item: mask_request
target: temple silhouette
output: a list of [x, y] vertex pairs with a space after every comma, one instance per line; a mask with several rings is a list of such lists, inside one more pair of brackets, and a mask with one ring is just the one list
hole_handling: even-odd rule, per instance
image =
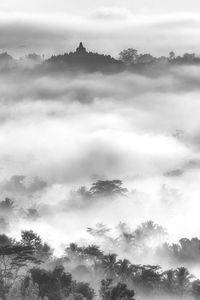
[[82, 42], [81, 41], [78, 48], [77, 48], [75, 53], [80, 54], [86, 54], [87, 52], [85, 47], [84, 47]]
[[51, 70], [60, 70], [79, 71], [98, 72], [98, 71], [111, 73], [121, 71], [124, 69], [124, 64], [120, 61], [115, 59], [109, 55], [106, 55], [87, 51], [82, 42], [80, 42], [79, 45], [74, 52], [66, 53], [62, 55], [55, 55], [46, 61], [46, 63]]

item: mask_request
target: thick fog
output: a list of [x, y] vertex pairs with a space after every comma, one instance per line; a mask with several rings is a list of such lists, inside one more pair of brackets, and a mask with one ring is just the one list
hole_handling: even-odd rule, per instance
[[200, 2], [196, 0], [184, 1], [134, 0], [70, 0], [8, 0], [0, 2], [0, 250], [0, 300], [27, 299], [59, 300], [64, 299], [122, 299], [185, 300], [200, 299], [200, 188], [200, 38]]
[[[98, 73], [89, 74], [83, 73], [75, 74], [67, 73], [48, 75], [19, 71], [6, 74], [1, 72], [0, 131], [0, 185], [2, 201], [7, 196], [15, 201], [15, 208], [19, 212], [14, 217], [8, 216], [6, 229], [9, 234], [18, 237], [21, 229], [30, 228], [37, 232], [59, 252], [66, 243], [90, 238], [86, 229], [100, 223], [104, 223], [113, 228], [120, 222], [127, 222], [133, 229], [142, 222], [152, 220], [166, 228], [169, 234], [167, 240], [178, 242], [179, 238], [199, 236], [199, 188], [200, 170], [199, 125], [200, 68], [193, 66], [184, 67], [174, 67], [161, 72], [151, 72], [145, 76], [127, 72], [109, 75]], [[120, 179], [128, 190], [127, 197], [119, 197], [115, 199], [104, 199], [93, 202], [73, 199], [73, 192], [81, 186], [89, 187], [98, 179]], [[19, 210], [22, 206], [25, 209], [37, 209], [38, 217], [32, 219]]]

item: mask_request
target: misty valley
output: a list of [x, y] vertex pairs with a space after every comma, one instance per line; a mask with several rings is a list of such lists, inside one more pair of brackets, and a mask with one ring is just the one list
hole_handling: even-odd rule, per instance
[[133, 48], [123, 49], [115, 59], [112, 55], [89, 51], [82, 41], [75, 50], [47, 57], [33, 53], [16, 58], [5, 52], [0, 54], [0, 239], [0, 300], [159, 300], [200, 299], [200, 237], [199, 206], [200, 192], [199, 188], [200, 174], [200, 58], [198, 54], [187, 52], [178, 56], [173, 50], [166, 56], [155, 56], [148, 53], [140, 53]]

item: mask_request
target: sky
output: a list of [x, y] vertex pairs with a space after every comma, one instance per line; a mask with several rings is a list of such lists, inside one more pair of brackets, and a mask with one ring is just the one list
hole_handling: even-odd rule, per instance
[[100, 7], [120, 7], [125, 8], [136, 14], [140, 13], [142, 14], [144, 13], [148, 15], [153, 14], [177, 13], [182, 12], [186, 13], [191, 12], [196, 12], [200, 9], [200, 5], [198, 0], [185, 1], [177, 0], [162, 1], [158, 0], [143, 0], [139, 1], [131, 0], [94, 0], [96, 1], [88, 0], [76, 1], [54, 0], [38, 0], [34, 1], [18, 0], [9, 0], [1, 2], [0, 7], [1, 11], [16, 12], [38, 12], [46, 14], [50, 12], [74, 13], [89, 13], [94, 10]]
[[68, 52], [74, 49], [81, 40], [90, 50], [105, 53], [109, 53], [116, 57], [121, 50], [129, 47], [133, 47], [144, 53], [150, 52], [156, 55], [167, 55], [170, 51], [175, 49], [178, 53], [191, 52], [195, 52], [199, 54], [200, 44], [199, 36], [200, 32], [199, 10], [200, 6], [199, 1], [195, 0], [189, 1], [164, 1], [154, 0], [131, 1], [127, 0], [123, 1], [118, 0], [96, 1], [66, 1], [62, 0], [54, 1], [29, 1], [21, 0], [15, 1], [8, 0], [0, 3], [0, 33], [1, 37], [0, 46], [1, 51], [9, 51], [12, 55], [21, 56], [30, 52], [36, 52], [49, 56], [55, 53], [59, 53]]

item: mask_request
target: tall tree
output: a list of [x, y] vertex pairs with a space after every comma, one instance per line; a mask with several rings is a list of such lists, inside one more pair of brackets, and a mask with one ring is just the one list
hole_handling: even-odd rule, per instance
[[176, 281], [181, 298], [183, 298], [184, 294], [187, 293], [188, 289], [191, 287], [191, 283], [190, 279], [193, 277], [185, 267], [180, 267], [175, 270]]
[[119, 59], [125, 63], [125, 64], [129, 64], [136, 63], [137, 61], [138, 56], [138, 52], [137, 50], [132, 48], [127, 48], [129, 49], [125, 49], [119, 53]]
[[108, 278], [114, 279], [115, 277], [116, 279], [118, 264], [118, 262], [116, 258], [118, 256], [115, 254], [107, 254], [109, 255], [105, 255], [102, 259], [102, 267], [104, 271], [104, 275]]
[[122, 195], [124, 196], [127, 191], [127, 189], [122, 187], [122, 181], [120, 180], [98, 180], [97, 182], [93, 183], [91, 188], [90, 189], [90, 193], [94, 196], [107, 197], [111, 196]]
[[120, 282], [125, 283], [127, 283], [131, 277], [132, 275], [133, 270], [133, 266], [131, 264], [127, 259], [122, 259], [124, 260], [119, 260], [118, 263], [117, 270], [117, 274], [119, 278]]

